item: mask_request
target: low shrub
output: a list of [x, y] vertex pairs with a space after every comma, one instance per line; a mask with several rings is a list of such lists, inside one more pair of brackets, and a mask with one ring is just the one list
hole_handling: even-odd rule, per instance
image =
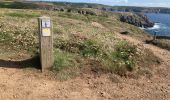
[[133, 71], [136, 63], [135, 59], [137, 50], [136, 47], [137, 46], [132, 45], [125, 41], [120, 41], [122, 42], [118, 42], [115, 46], [115, 50], [114, 52], [109, 54], [109, 55], [106, 56], [108, 57], [103, 60], [102, 61], [103, 66], [102, 69], [103, 69], [110, 72], [115, 73], [122, 76], [125, 76], [128, 71]]
[[[118, 43], [115, 47], [115, 51], [112, 55], [114, 63], [117, 65], [116, 68], [116, 70], [115, 71], [119, 74], [124, 74], [126, 69], [128, 71], [133, 71], [133, 70], [135, 66], [135, 56], [137, 51], [137, 47], [133, 45], [132, 45], [125, 41], [122, 41]], [[123, 71], [123, 73], [120, 72]]]
[[96, 55], [100, 54], [100, 47], [97, 43], [96, 41], [92, 40], [86, 40], [82, 42], [81, 42], [80, 46], [81, 45], [79, 49], [80, 49], [80, 53], [84, 56], [98, 56]]
[[[55, 44], [55, 47], [65, 51], [63, 52], [65, 52], [77, 54], [79, 55], [79, 54], [83, 56], [84, 57], [93, 57], [97, 62], [98, 60], [100, 64], [101, 62], [101, 69], [105, 71], [115, 73], [121, 75], [121, 76], [126, 75], [127, 72], [129, 71], [133, 71], [136, 64], [136, 60], [135, 59], [137, 50], [135, 46], [125, 41], [118, 42], [115, 46], [115, 50], [113, 51], [102, 50], [100, 45], [96, 41], [89, 39], [80, 41], [72, 40], [60, 40], [58, 39]], [[58, 57], [57, 55], [57, 58], [56, 65], [61, 67], [62, 69], [63, 64], [66, 64], [66, 66], [70, 66], [67, 61], [70, 57], [68, 56], [67, 58], [67, 54], [62, 55], [60, 52]], [[98, 67], [97, 69], [99, 69]], [[60, 61], [61, 60], [63, 61]]]
[[74, 53], [79, 53], [80, 51], [79, 50], [80, 46], [80, 42], [76, 40], [72, 39], [73, 40], [68, 40], [56, 39], [55, 42], [54, 47], [62, 50], [67, 52]]
[[95, 57], [100, 54], [101, 51], [100, 48], [99, 44], [95, 41], [90, 39], [86, 40], [81, 40], [83, 41], [79, 40], [81, 41], [73, 39], [69, 40], [65, 40], [57, 39], [55, 43], [55, 48], [58, 48], [67, 52], [76, 53], [78, 53], [82, 55], [87, 57], [88, 55], [88, 57], [91, 56], [95, 56]]

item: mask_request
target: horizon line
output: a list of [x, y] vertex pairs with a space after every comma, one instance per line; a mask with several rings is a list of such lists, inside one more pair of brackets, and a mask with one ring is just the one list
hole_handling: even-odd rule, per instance
[[94, 4], [106, 6], [114, 7], [118, 6], [119, 7], [137, 7], [150, 8], [170, 8], [170, 7], [156, 6], [144, 6], [130, 5], [110, 5], [99, 3], [97, 3], [93, 2], [95, 3], [89, 2], [78, 2], [64, 1], [51, 1], [45, 0], [47, 1], [37, 0], [26, 0], [24, 1], [38, 2], [45, 2], [58, 3], [56, 2], [61, 3], [75, 3], [76, 4], [80, 3], [84, 4], [82, 3], [87, 4]]

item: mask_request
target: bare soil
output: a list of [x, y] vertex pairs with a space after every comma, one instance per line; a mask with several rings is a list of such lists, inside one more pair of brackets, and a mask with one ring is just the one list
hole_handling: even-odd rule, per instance
[[[48, 73], [42, 73], [38, 70], [33, 68], [22, 68], [22, 66], [14, 65], [17, 64], [12, 62], [17, 56], [19, 61], [21, 58], [30, 57], [24, 53], [20, 53], [20, 55], [16, 55], [15, 53], [11, 54], [0, 54], [0, 100], [110, 100], [166, 100], [170, 100], [170, 52], [166, 50], [159, 48], [149, 44], [145, 44], [144, 42], [128, 36], [126, 35], [116, 34], [118, 38], [124, 39], [129, 41], [141, 47], [150, 49], [154, 54], [162, 59], [163, 63], [159, 66], [154, 68], [152, 74], [154, 75], [150, 78], [143, 76], [138, 79], [128, 78], [123, 78], [113, 74], [111, 78], [109, 74], [104, 74], [99, 76], [87, 74], [83, 74], [79, 77], [65, 81], [60, 81], [56, 79], [53, 74]], [[11, 62], [13, 65], [10, 65]]]

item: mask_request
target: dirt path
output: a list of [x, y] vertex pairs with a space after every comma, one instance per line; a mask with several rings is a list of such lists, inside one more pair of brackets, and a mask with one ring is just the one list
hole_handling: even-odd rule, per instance
[[[118, 37], [129, 41], [141, 46], [142, 47], [147, 48], [153, 51], [155, 55], [159, 56], [163, 59], [164, 63], [157, 68], [153, 74], [153, 77], [149, 79], [145, 77], [141, 77], [140, 79], [131, 79], [121, 78], [118, 76], [113, 76], [111, 81], [109, 75], [96, 76], [84, 74], [80, 77], [66, 81], [61, 82], [57, 80], [50, 78], [49, 74], [44, 73], [40, 73], [39, 71], [32, 69], [26, 69], [12, 68], [8, 68], [0, 65], [0, 100], [170, 100], [170, 66], [169, 68], [170, 62], [170, 52], [148, 44], [144, 44], [143, 42], [128, 36], [124, 35], [117, 34]], [[0, 59], [9, 60], [1, 54]]]
[[142, 46], [145, 48], [150, 49], [154, 54], [162, 59], [164, 59], [162, 60], [168, 63], [169, 63], [169, 66], [170, 64], [169, 60], [170, 62], [170, 52], [168, 50], [162, 49], [153, 45], [147, 44], [142, 41], [138, 40], [135, 38], [131, 37], [127, 35], [123, 35], [118, 33], [116, 33], [117, 37], [123, 39], [124, 39], [131, 42], [135, 44], [135, 45]]

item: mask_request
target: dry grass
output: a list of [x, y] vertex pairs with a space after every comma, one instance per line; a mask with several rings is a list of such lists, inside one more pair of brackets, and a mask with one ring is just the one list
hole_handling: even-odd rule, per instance
[[151, 42], [152, 44], [164, 49], [170, 50], [170, 40], [164, 39], [156, 39], [158, 40], [154, 40]]

